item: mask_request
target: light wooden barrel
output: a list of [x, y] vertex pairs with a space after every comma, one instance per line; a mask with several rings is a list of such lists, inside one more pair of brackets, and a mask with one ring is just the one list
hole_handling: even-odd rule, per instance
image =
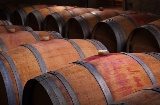
[[35, 77], [48, 71], [55, 70], [67, 64], [77, 60], [81, 58], [83, 58], [95, 55], [98, 53], [98, 50], [106, 49], [101, 43], [95, 40], [82, 40], [74, 39], [76, 40], [62, 39], [54, 39], [52, 40], [46, 41], [42, 41], [31, 44], [25, 44], [21, 46], [16, 47], [12, 49], [1, 52], [0, 53], [0, 68], [1, 66], [0, 73], [0, 104], [3, 105], [22, 105], [22, 100], [23, 88], [26, 82], [30, 79]]
[[30, 43], [35, 43], [37, 41], [43, 40], [44, 37], [49, 37], [49, 39], [62, 39], [63, 37], [58, 33], [54, 31], [17, 31], [19, 32], [9, 33], [1, 33], [0, 36], [0, 42], [1, 46], [0, 47], [0, 51], [8, 50], [9, 49], [13, 48], [19, 45]]
[[23, 105], [43, 105], [45, 102], [48, 105], [70, 105], [74, 104], [79, 105], [110, 105], [114, 102], [117, 101], [126, 96], [144, 88], [151, 86], [154, 84], [160, 83], [160, 79], [159, 74], [160, 76], [159, 68], [160, 64], [159, 60], [148, 54], [138, 53], [110, 53], [107, 55], [90, 57], [85, 59], [76, 61], [56, 70], [55, 69], [52, 71], [32, 79], [27, 82], [24, 89], [23, 98]]

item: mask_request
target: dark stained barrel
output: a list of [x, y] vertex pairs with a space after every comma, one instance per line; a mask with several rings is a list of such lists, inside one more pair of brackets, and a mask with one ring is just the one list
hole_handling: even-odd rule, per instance
[[50, 14], [55, 12], [59, 12], [65, 10], [66, 9], [70, 9], [75, 7], [67, 6], [51, 6], [53, 7], [49, 7], [34, 11], [28, 14], [27, 19], [27, 25], [33, 28], [33, 30], [40, 31], [38, 30], [43, 30], [43, 26], [45, 17]]
[[52, 39], [54, 40], [45, 41], [41, 41], [34, 43], [30, 44], [26, 44], [1, 52], [0, 53], [0, 83], [1, 81], [0, 90], [0, 105], [22, 105], [22, 100], [23, 88], [26, 82], [30, 79], [47, 72], [48, 71], [54, 70], [79, 59], [84, 58], [98, 54], [98, 50], [106, 50], [106, 48], [99, 42], [95, 40], [82, 40], [77, 39], [73, 40], [65, 39]]
[[160, 103], [160, 99], [159, 101], [160, 95], [160, 85], [158, 84], [155, 85], [157, 86], [152, 86], [138, 91], [121, 99], [116, 102], [113, 102], [115, 103], [111, 105], [159, 105]]
[[0, 13], [0, 19], [5, 20], [7, 20], [11, 21], [12, 19], [12, 13], [17, 9], [25, 7], [30, 5], [28, 4], [18, 4], [14, 3], [16, 4], [11, 3], [13, 4], [8, 4], [4, 6], [4, 8], [0, 11], [1, 15]]
[[151, 86], [154, 84], [160, 83], [160, 79], [159, 75], [160, 75], [159, 69], [160, 61], [153, 57], [147, 54], [139, 53], [111, 53], [104, 56], [95, 56], [91, 57], [81, 60], [76, 61], [59, 69], [55, 70], [34, 78], [28, 81], [25, 86], [23, 96], [23, 105], [43, 105], [45, 102], [49, 105], [70, 105], [74, 104], [79, 105], [111, 105], [115, 101], [117, 101], [126, 96], [144, 88]]
[[126, 44], [129, 34], [136, 28], [154, 21], [160, 18], [160, 16], [152, 14], [143, 13], [139, 13], [131, 12], [132, 13], [127, 13], [124, 15], [117, 16], [109, 19], [103, 20], [105, 21], [100, 22], [95, 26], [93, 31], [92, 34], [92, 38], [93, 38], [102, 42], [109, 50], [109, 51], [114, 52], [119, 52], [126, 51]]
[[49, 6], [47, 5], [32, 5], [22, 8], [20, 8], [14, 11], [13, 16], [13, 23], [17, 25], [26, 25], [26, 19], [28, 14], [33, 11], [38, 10]]
[[35, 43], [37, 41], [43, 40], [43, 37], [49, 37], [49, 39], [59, 39], [63, 37], [58, 33], [54, 31], [17, 31], [19, 32], [9, 33], [1, 33], [0, 36], [0, 42], [1, 46], [0, 47], [0, 51], [4, 50], [2, 51], [7, 50], [13, 48], [19, 45], [30, 43]]
[[91, 38], [91, 33], [94, 26], [99, 22], [105, 19], [113, 17], [118, 15], [124, 13], [123, 11], [109, 10], [106, 9], [102, 11], [94, 11], [90, 13], [86, 13], [82, 15], [74, 17], [68, 20], [66, 27], [66, 31], [65, 35], [67, 39], [68, 38], [73, 39], [71, 38], [78, 39], [84, 39]]
[[156, 20], [158, 21], [155, 21], [146, 25], [143, 26], [139, 28], [134, 29], [130, 35], [129, 36], [127, 43], [127, 52], [160, 52], [160, 20]]
[[56, 31], [60, 33], [64, 36], [65, 34], [65, 27], [68, 20], [73, 17], [84, 14], [84, 13], [88, 13], [96, 10], [98, 9], [90, 8], [75, 8], [71, 9], [67, 10], [69, 9], [67, 9], [61, 12], [59, 12], [53, 13], [47, 16], [44, 21], [44, 30], [52, 31]]

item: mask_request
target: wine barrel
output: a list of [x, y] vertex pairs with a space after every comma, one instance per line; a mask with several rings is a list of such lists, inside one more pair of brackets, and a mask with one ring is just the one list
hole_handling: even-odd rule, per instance
[[134, 29], [129, 36], [127, 42], [127, 52], [160, 52], [160, 20], [156, 20], [158, 21], [155, 21], [146, 25], [143, 26], [139, 28]]
[[128, 13], [124, 15], [117, 16], [109, 19], [107, 19], [103, 21], [98, 23], [94, 28], [92, 34], [92, 38], [93, 38], [102, 42], [109, 50], [109, 51], [114, 52], [119, 52], [126, 51], [126, 46], [128, 37], [131, 32], [136, 28], [149, 23], [156, 20], [160, 18], [160, 16], [152, 14], [143, 13], [139, 13], [131, 12], [133, 13]]
[[67, 6], [52, 6], [54, 7], [49, 7], [34, 11], [28, 14], [27, 19], [27, 25], [33, 28], [33, 30], [40, 31], [38, 30], [43, 30], [43, 26], [45, 17], [50, 14], [55, 12], [59, 12], [65, 10], [66, 9], [70, 9], [75, 7]]
[[110, 105], [159, 105], [160, 103], [160, 99], [159, 101], [160, 95], [160, 86], [151, 86], [153, 87], [146, 88], [138, 91], [119, 100], [113, 104]]
[[0, 20], [0, 25], [12, 25], [12, 23], [10, 21], [6, 20]]
[[109, 53], [108, 55], [102, 56], [95, 56], [91, 57], [71, 63], [70, 64], [58, 69], [39, 76], [32, 79], [27, 82], [24, 88], [23, 99], [23, 105], [43, 105], [45, 102], [48, 105], [68, 105], [72, 104], [81, 105], [109, 105], [118, 100], [136, 91], [147, 87], [152, 86], [152, 84], [160, 83], [160, 79], [159, 75], [160, 75], [158, 67], [160, 66], [160, 62], [152, 56], [147, 54], [139, 53]]
[[11, 21], [12, 19], [12, 13], [17, 9], [22, 8], [30, 5], [28, 4], [8, 4], [4, 6], [4, 8], [0, 11], [1, 15], [0, 13], [0, 19], [4, 20], [8, 20]]
[[26, 25], [26, 21], [27, 15], [31, 12], [35, 10], [39, 10], [40, 9], [45, 8], [49, 5], [31, 5], [29, 6], [15, 10], [13, 14], [13, 23], [17, 25]]
[[53, 13], [47, 16], [46, 17], [44, 21], [44, 30], [51, 31], [56, 31], [63, 35], [64, 38], [65, 32], [65, 27], [68, 20], [73, 17], [84, 14], [84, 13], [88, 13], [96, 10], [98, 9], [90, 8], [72, 8], [74, 9], [69, 9], [68, 11], [68, 9], [61, 12], [59, 12]]
[[23, 88], [26, 82], [30, 79], [43, 73], [45, 73], [52, 70], [57, 69], [66, 64], [70, 63], [79, 59], [95, 55], [98, 53], [98, 50], [106, 49], [101, 43], [95, 40], [81, 40], [77, 39], [73, 40], [65, 39], [52, 39], [54, 40], [45, 41], [41, 41], [31, 44], [26, 44], [1, 52], [0, 53], [0, 61], [1, 67], [0, 74], [0, 78], [7, 77], [7, 81], [0, 80], [1, 82], [0, 88], [1, 92], [0, 99], [0, 104], [3, 105], [17, 105], [22, 104], [22, 100]]
[[0, 36], [0, 42], [1, 46], [0, 47], [0, 51], [2, 51], [10, 49], [22, 44], [33, 43], [37, 41], [43, 40], [44, 37], [49, 37], [49, 39], [59, 39], [63, 37], [58, 33], [54, 31], [17, 31], [19, 32], [9, 33], [1, 33]]
[[11, 25], [0, 25], [0, 33], [10, 32], [13, 33], [11, 32], [22, 31], [33, 31], [32, 28], [28, 27], [29, 26], [25, 26]]
[[75, 39], [85, 39], [90, 38], [93, 27], [99, 22], [105, 19], [110, 18], [112, 17], [120, 14], [124, 12], [123, 11], [119, 11], [109, 10], [105, 9], [107, 10], [99, 11], [94, 11], [90, 13], [86, 13], [82, 15], [74, 17], [68, 20], [66, 27], [66, 32], [65, 34], [66, 38]]

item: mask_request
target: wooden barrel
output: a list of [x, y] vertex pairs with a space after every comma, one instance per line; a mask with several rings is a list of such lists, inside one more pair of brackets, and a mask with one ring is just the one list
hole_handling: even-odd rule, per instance
[[98, 23], [94, 28], [93, 32], [92, 33], [92, 38], [93, 38], [102, 42], [109, 50], [109, 51], [114, 52], [119, 52], [126, 51], [126, 45], [127, 39], [130, 33], [136, 28], [151, 22], [157, 20], [160, 16], [152, 14], [142, 13], [136, 13], [132, 12], [134, 13], [128, 13], [124, 15], [117, 16], [110, 19], [107, 19], [103, 21]]
[[95, 55], [98, 53], [98, 50], [106, 49], [101, 43], [95, 40], [83, 40], [77, 39], [73, 40], [65, 39], [53, 39], [55, 40], [43, 41], [38, 42], [31, 44], [25, 44], [21, 46], [16, 47], [12, 49], [1, 52], [0, 53], [0, 65], [2, 69], [0, 71], [0, 78], [7, 77], [7, 81], [0, 80], [1, 84], [0, 88], [1, 92], [0, 99], [0, 104], [3, 105], [21, 105], [22, 100], [23, 88], [25, 84], [28, 80], [48, 71], [54, 70], [59, 68], [62, 66], [77, 60], [81, 58], [83, 58]]
[[47, 73], [30, 80], [25, 85], [23, 93], [23, 105], [43, 105], [45, 102], [49, 105], [68, 105], [72, 104], [81, 105], [109, 105], [114, 102], [136, 91], [147, 87], [152, 86], [152, 84], [160, 83], [160, 79], [159, 74], [160, 76], [159, 68], [160, 64], [159, 60], [155, 59], [154, 57], [147, 54], [139, 53], [109, 53], [108, 55], [102, 56], [95, 56], [91, 57], [71, 63], [61, 68]]
[[28, 14], [27, 19], [27, 25], [33, 28], [33, 30], [40, 31], [38, 30], [43, 30], [43, 26], [45, 17], [50, 14], [55, 12], [59, 12], [65, 10], [66, 9], [70, 9], [75, 7], [67, 6], [51, 6], [53, 7], [48, 7], [43, 9], [37, 10]]
[[4, 50], [2, 51], [7, 50], [13, 48], [19, 45], [30, 43], [35, 43], [37, 41], [43, 40], [44, 37], [49, 37], [49, 39], [59, 39], [63, 37], [58, 33], [54, 31], [17, 31], [19, 32], [9, 33], [1, 33], [0, 36], [0, 42], [1, 46], [0, 47], [0, 51]]
[[160, 86], [151, 86], [153, 87], [146, 88], [138, 91], [134, 93], [123, 98], [112, 104], [113, 105], [159, 105], [160, 103], [160, 99], [159, 101], [160, 97]]
[[67, 10], [69, 9], [67, 9], [61, 12], [59, 12], [53, 13], [47, 16], [46, 17], [44, 21], [44, 30], [52, 31], [56, 31], [63, 35], [64, 38], [65, 32], [65, 27], [68, 20], [73, 17], [84, 14], [84, 13], [88, 13], [96, 10], [98, 9], [90, 8], [74, 8], [72, 9]]
[[0, 15], [0, 19], [5, 20], [7, 20], [11, 21], [12, 20], [11, 17], [12, 13], [17, 9], [22, 8], [30, 5], [28, 4], [8, 4], [6, 5], [5, 5], [3, 9], [2, 9], [0, 13], [2, 13]]
[[44, 8], [45, 8], [49, 5], [31, 5], [29, 6], [15, 10], [13, 14], [13, 23], [17, 25], [26, 25], [26, 20], [27, 16], [30, 12]]
[[139, 28], [134, 29], [130, 35], [129, 36], [127, 42], [127, 52], [160, 52], [160, 20], [156, 20], [158, 21], [155, 21], [146, 25], [143, 26]]
[[0, 20], [0, 25], [12, 25], [12, 23], [10, 21], [6, 20]]
[[10, 32], [13, 33], [11, 32], [22, 31], [33, 31], [32, 28], [28, 27], [29, 26], [25, 26], [11, 25], [1, 25], [0, 28], [0, 33]]
[[66, 32], [65, 34], [66, 38], [75, 39], [85, 39], [90, 38], [93, 27], [99, 22], [105, 19], [110, 18], [119, 14], [123, 13], [122, 11], [106, 10], [108, 9], [101, 11], [94, 11], [90, 13], [86, 13], [82, 15], [74, 17], [68, 20], [66, 27]]

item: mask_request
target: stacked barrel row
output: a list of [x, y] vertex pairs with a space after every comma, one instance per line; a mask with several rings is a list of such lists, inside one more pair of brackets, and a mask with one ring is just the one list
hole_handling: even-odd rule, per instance
[[[81, 8], [69, 6], [54, 6], [41, 9], [31, 12], [27, 12], [28, 16], [22, 19], [25, 26], [31, 20], [30, 26], [32, 27], [12, 25], [7, 21], [1, 21], [0, 31], [0, 41], [2, 51], [0, 53], [0, 104], [5, 105], [54, 105], [52, 104], [60, 105], [73, 104], [77, 105], [90, 104], [94, 105], [117, 104], [135, 104], [136, 101], [139, 104], [146, 104], [146, 102], [140, 101], [143, 99], [148, 101], [147, 104], [159, 104], [159, 89], [160, 79], [159, 75], [160, 57], [159, 53], [148, 53], [142, 49], [142, 51], [147, 53], [109, 53], [108, 50], [112, 52], [122, 52], [126, 46], [127, 38], [131, 39], [131, 43], [127, 46], [133, 50], [141, 49], [144, 45], [142, 39], [142, 38], [145, 33], [150, 45], [153, 32], [158, 33], [159, 20], [154, 22], [151, 22], [160, 18], [159, 16], [152, 14], [130, 12], [104, 9], [102, 12], [93, 8]], [[38, 28], [49, 30], [55, 30], [53, 31], [33, 31], [35, 27], [38, 20]], [[135, 29], [142, 29], [147, 26], [143, 35], [137, 31], [132, 31]], [[108, 52], [103, 55], [97, 55], [100, 49]], [[133, 47], [136, 43], [140, 43], [141, 47]], [[62, 38], [61, 34], [69, 39], [59, 39]], [[58, 11], [55, 13], [49, 14], [52, 12], [50, 11]], [[153, 98], [147, 99], [146, 95]], [[156, 38], [159, 38], [158, 34], [155, 34]], [[147, 28], [151, 25], [153, 29]], [[134, 32], [138, 33], [138, 37]], [[137, 38], [141, 35], [141, 39]], [[85, 39], [87, 38], [95, 38], [93, 39]], [[151, 32], [147, 33], [149, 29]], [[128, 35], [132, 32], [131, 36]], [[141, 96], [138, 99], [137, 96]], [[26, 19], [30, 17], [31, 19]], [[33, 27], [31, 24], [33, 22]], [[158, 39], [153, 40], [157, 41]]]

